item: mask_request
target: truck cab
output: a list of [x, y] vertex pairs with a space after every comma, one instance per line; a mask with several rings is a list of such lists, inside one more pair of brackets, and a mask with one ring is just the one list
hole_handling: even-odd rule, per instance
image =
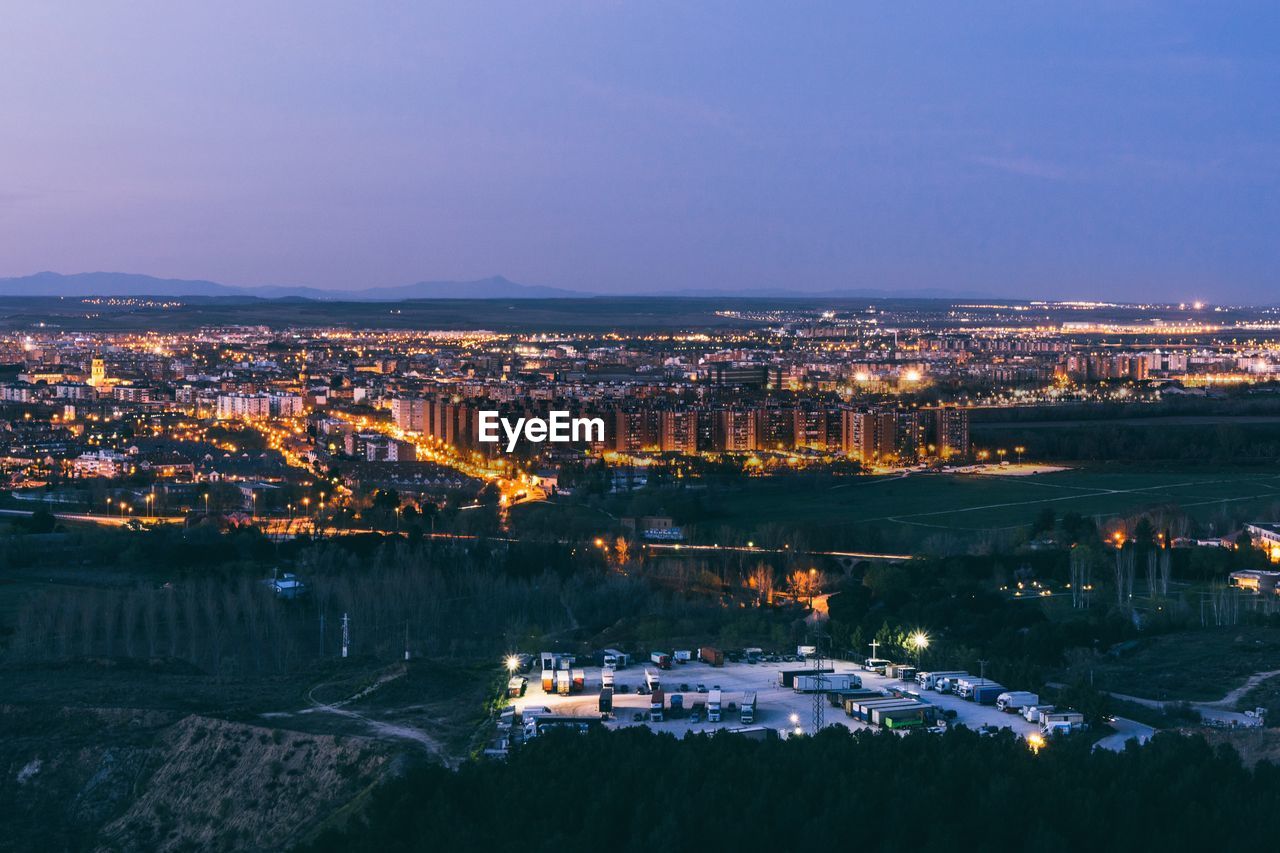
[[708, 722], [721, 722], [722, 694], [719, 689], [712, 689], [708, 695], [707, 708], [707, 718]]

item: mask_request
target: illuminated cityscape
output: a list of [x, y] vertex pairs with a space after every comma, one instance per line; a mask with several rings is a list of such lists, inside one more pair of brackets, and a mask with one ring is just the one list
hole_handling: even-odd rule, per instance
[[[1071, 407], [1108, 401], [1159, 402], [1215, 387], [1269, 383], [1280, 371], [1280, 351], [1266, 314], [1233, 308], [1212, 327], [1199, 319], [1225, 312], [1201, 306], [1017, 306], [925, 305], [902, 308], [784, 309], [720, 312], [735, 319], [734, 327], [673, 333], [498, 333], [480, 330], [426, 332], [333, 328], [198, 328], [172, 333], [24, 332], [6, 335], [0, 346], [9, 369], [0, 390], [7, 417], [3, 473], [13, 488], [81, 490], [87, 480], [133, 477], [137, 484], [115, 489], [115, 510], [147, 517], [199, 509], [215, 483], [240, 489], [222, 509], [350, 523], [379, 487], [393, 487], [420, 500], [441, 500], [448, 491], [497, 486], [503, 505], [572, 491], [573, 472], [596, 461], [613, 468], [670, 468], [696, 478], [702, 464], [735, 464], [751, 475], [766, 475], [778, 467], [833, 467], [848, 473], [1024, 461], [1016, 447], [981, 446], [970, 439], [970, 419], [1001, 409]], [[533, 414], [559, 408], [603, 419], [604, 439], [576, 445], [523, 444], [512, 454], [476, 439], [479, 411]], [[1130, 338], [1142, 315], [1177, 317]], [[1070, 318], [1080, 310], [1107, 310], [1112, 320], [1085, 323]], [[106, 513], [107, 505], [68, 495], [88, 513]]]
[[1197, 853], [1274, 851], [1280, 798], [1280, 223], [1280, 4], [1033, 3], [485, 2], [9, 3], [0, 21], [0, 853], [415, 853], [849, 849]]

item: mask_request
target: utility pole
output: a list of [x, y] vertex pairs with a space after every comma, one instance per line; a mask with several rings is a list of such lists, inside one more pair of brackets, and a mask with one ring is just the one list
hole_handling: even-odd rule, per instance
[[320, 628], [319, 639], [319, 653], [322, 658], [324, 654], [324, 648], [325, 630], [324, 626], [325, 622], [325, 616], [322, 610], [319, 615], [319, 624]]
[[985, 666], [987, 665], [988, 661], [984, 659], [979, 659], [978, 662], [980, 666], [980, 678], [985, 679]]
[[409, 635], [409, 623], [406, 619], [405, 626], [404, 661], [410, 661]]
[[828, 700], [824, 689], [823, 658], [822, 643], [823, 635], [820, 623], [815, 623], [813, 639], [815, 651], [813, 659], [813, 667], [816, 680], [816, 690], [813, 696], [812, 715], [812, 735], [818, 732], [825, 726], [825, 706]]
[[342, 618], [342, 650], [341, 655], [344, 659], [348, 657], [349, 643], [349, 616], [345, 611]]

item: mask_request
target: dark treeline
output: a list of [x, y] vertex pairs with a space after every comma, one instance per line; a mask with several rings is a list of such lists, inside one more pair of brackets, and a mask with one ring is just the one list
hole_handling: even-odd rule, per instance
[[1009, 733], [987, 739], [961, 728], [942, 736], [855, 734], [836, 726], [815, 737], [757, 742], [726, 733], [677, 740], [642, 729], [540, 737], [504, 763], [470, 763], [456, 772], [428, 766], [382, 786], [364, 813], [340, 831], [328, 831], [305, 849], [317, 853], [332, 851], [497, 850], [548, 851], [607, 849], [619, 851], [852, 849], [882, 851], [952, 849], [1061, 851], [1158, 850], [1170, 853], [1219, 849], [1274, 850], [1274, 831], [1265, 816], [1280, 806], [1280, 772], [1265, 762], [1250, 771], [1230, 748], [1212, 749], [1201, 739], [1166, 734], [1120, 753], [1092, 751], [1087, 740], [1056, 742], [1036, 755]]
[[303, 660], [339, 654], [342, 614], [351, 617], [352, 654], [393, 659], [402, 655], [407, 641], [415, 654], [498, 654], [509, 642], [510, 632], [538, 634], [567, 628], [571, 617], [565, 601], [588, 585], [585, 580], [549, 571], [549, 565], [566, 566], [566, 561], [550, 556], [536, 575], [524, 561], [507, 567], [507, 552], [491, 553], [468, 547], [378, 546], [371, 553], [339, 544], [323, 544], [299, 553], [290, 567], [306, 582], [309, 593], [296, 601], [279, 600], [266, 584], [273, 572], [257, 564], [222, 566], [220, 572], [170, 571], [126, 587], [55, 587], [30, 599], [21, 610], [7, 651], [12, 660], [27, 661], [55, 660], [70, 657], [163, 657], [186, 661], [216, 676], [286, 672]]
[[[495, 660], [513, 649], [531, 650], [541, 639], [570, 646], [625, 622], [624, 635], [637, 644], [685, 635], [706, 639], [756, 639], [789, 618], [784, 614], [723, 608], [718, 598], [653, 582], [647, 573], [623, 574], [603, 566], [598, 551], [548, 543], [521, 544], [426, 541], [413, 543], [374, 535], [314, 543], [291, 550], [287, 562], [234, 560], [212, 567], [155, 562], [143, 570], [105, 574], [97, 587], [74, 582], [50, 587], [27, 598], [5, 643], [4, 658], [23, 663], [83, 658], [174, 659], [216, 676], [274, 675], [291, 671], [303, 663], [339, 655], [343, 614], [349, 616], [352, 657], [398, 661], [408, 649], [412, 656], [456, 656]], [[294, 571], [308, 590], [297, 600], [279, 600], [266, 583], [276, 570]], [[57, 553], [59, 560], [76, 553], [66, 542]], [[43, 565], [37, 554], [25, 554], [24, 564]], [[90, 536], [89, 552], [97, 551], [99, 538]]]

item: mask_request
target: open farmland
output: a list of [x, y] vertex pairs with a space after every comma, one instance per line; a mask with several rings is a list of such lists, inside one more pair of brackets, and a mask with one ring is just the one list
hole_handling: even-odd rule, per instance
[[1259, 514], [1280, 503], [1280, 472], [1255, 469], [1175, 470], [1108, 468], [1097, 467], [1015, 477], [970, 474], [915, 474], [853, 479], [817, 488], [805, 488], [795, 481], [751, 482], [750, 487], [717, 496], [717, 521], [757, 523], [761, 517], [780, 524], [850, 527], [873, 524], [966, 531], [1014, 528], [1028, 524], [1047, 508], [1060, 515], [1072, 512], [1088, 517], [1124, 515], [1155, 507], [1176, 507], [1203, 521], [1237, 505]]

